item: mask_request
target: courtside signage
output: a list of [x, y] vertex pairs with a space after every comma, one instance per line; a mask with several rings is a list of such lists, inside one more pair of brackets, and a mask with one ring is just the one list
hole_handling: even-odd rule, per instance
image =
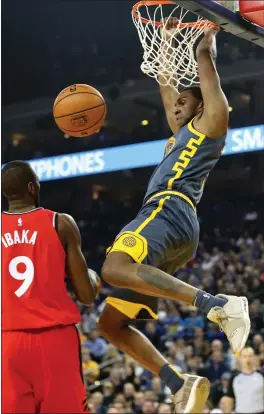
[[[141, 143], [98, 150], [68, 154], [61, 156], [50, 157], [32, 160], [28, 160], [38, 175], [41, 181], [47, 181], [89, 175], [121, 170], [152, 166], [156, 165], [161, 161], [167, 140], [157, 140], [159, 141]], [[227, 143], [222, 155], [236, 154], [254, 151], [264, 150], [264, 125], [259, 125], [251, 127], [234, 129], [229, 130], [227, 139]]]

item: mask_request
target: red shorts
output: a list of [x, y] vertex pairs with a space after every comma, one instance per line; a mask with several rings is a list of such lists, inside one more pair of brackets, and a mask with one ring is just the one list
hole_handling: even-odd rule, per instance
[[2, 413], [88, 413], [84, 384], [82, 378], [79, 337], [77, 330], [73, 325], [33, 331], [14, 331], [2, 332]]

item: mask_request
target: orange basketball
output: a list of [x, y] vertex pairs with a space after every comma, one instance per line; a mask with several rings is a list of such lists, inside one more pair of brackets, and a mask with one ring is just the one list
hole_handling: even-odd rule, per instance
[[103, 124], [106, 116], [106, 105], [103, 97], [99, 91], [89, 85], [83, 84], [74, 84], [62, 90], [55, 100], [53, 108], [53, 115], [56, 123], [61, 130], [71, 136], [78, 137], [83, 137], [91, 135], [99, 130]]

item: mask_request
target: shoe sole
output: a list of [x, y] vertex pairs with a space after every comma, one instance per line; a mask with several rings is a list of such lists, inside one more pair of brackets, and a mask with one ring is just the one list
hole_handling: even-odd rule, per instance
[[240, 297], [242, 312], [243, 312], [245, 324], [246, 328], [245, 333], [242, 340], [240, 348], [234, 353], [238, 356], [239, 356], [241, 351], [242, 351], [245, 346], [250, 332], [251, 324], [249, 316], [248, 301], [246, 297]]
[[[210, 383], [208, 379], [204, 377], [194, 377], [196, 378], [193, 383], [187, 404], [184, 410], [184, 414], [198, 414], [202, 413], [206, 402], [209, 396], [210, 390]], [[193, 379], [191, 378], [188, 380], [190, 381]]]

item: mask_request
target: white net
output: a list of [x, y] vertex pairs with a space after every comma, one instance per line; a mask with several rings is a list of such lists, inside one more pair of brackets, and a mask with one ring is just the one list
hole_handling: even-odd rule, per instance
[[[143, 61], [141, 65], [142, 72], [155, 79], [162, 85], [174, 85], [177, 89], [180, 85], [186, 87], [199, 83], [198, 72], [198, 67], [195, 55], [195, 43], [205, 30], [211, 23], [185, 9], [171, 1], [170, 5], [166, 4], [159, 4], [149, 5], [153, 2], [147, 2], [136, 8], [132, 14], [132, 18], [138, 32], [139, 38], [143, 48]], [[156, 22], [165, 22], [171, 18], [176, 18], [176, 25], [173, 29], [167, 30], [165, 25]], [[189, 24], [195, 22], [195, 26]]]

